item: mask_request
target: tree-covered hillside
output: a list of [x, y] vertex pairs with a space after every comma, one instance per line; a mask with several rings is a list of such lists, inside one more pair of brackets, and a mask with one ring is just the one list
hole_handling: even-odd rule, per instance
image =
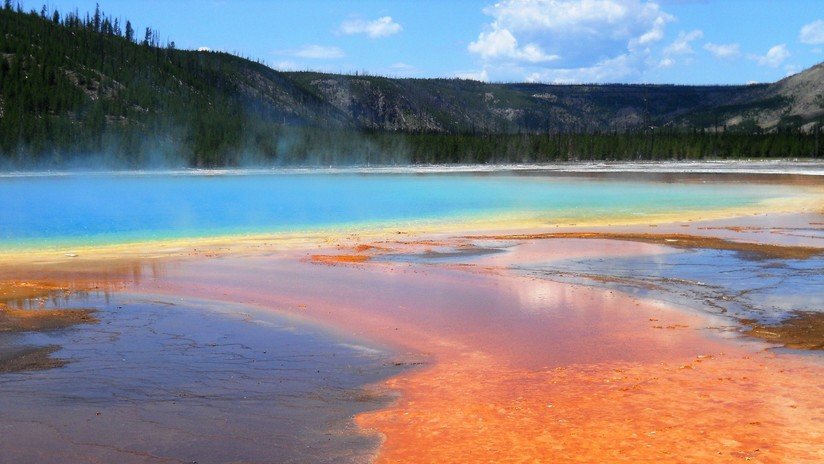
[[223, 53], [203, 53], [175, 50], [173, 43], [160, 46], [153, 31], [147, 30], [137, 36], [128, 21], [122, 25], [98, 12], [82, 19], [74, 15], [23, 13], [11, 10], [7, 1], [6, 8], [0, 12], [0, 86], [0, 142], [3, 154], [20, 162], [89, 154], [112, 153], [130, 164], [140, 165], [153, 156], [173, 156], [192, 164], [202, 165], [231, 163], [239, 146], [268, 151], [271, 137], [258, 138], [286, 125], [317, 124], [343, 126], [345, 118], [332, 107], [300, 88], [290, 79], [263, 65]]
[[0, 11], [0, 166], [18, 168], [66, 165], [129, 167], [173, 165], [214, 166], [249, 164], [306, 164], [438, 162], [481, 162], [765, 156], [804, 157], [819, 155], [818, 128], [822, 120], [821, 65], [777, 84], [750, 86], [704, 86], [491, 84], [455, 79], [391, 79], [381, 77], [279, 72], [259, 63], [225, 53], [177, 50], [173, 43], [160, 44], [155, 30], [134, 31], [131, 24], [97, 11], [82, 15], [42, 10], [25, 12], [7, 0]]

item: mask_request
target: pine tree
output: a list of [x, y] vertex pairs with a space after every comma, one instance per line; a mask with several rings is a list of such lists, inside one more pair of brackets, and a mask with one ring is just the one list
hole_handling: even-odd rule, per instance
[[93, 18], [93, 30], [97, 32], [101, 32], [101, 13], [100, 9], [99, 4], [96, 4], [96, 6]]

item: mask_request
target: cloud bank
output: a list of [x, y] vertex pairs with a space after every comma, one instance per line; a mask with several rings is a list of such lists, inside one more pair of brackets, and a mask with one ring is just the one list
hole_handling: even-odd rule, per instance
[[[666, 25], [676, 19], [654, 2], [636, 0], [503, 0], [484, 9], [484, 13], [492, 19], [468, 46], [469, 52], [478, 57], [483, 69], [477, 74], [501, 80], [528, 78], [532, 80], [566, 82], [622, 80], [635, 75], [648, 65], [652, 46], [663, 39]], [[692, 31], [681, 38], [683, 43], [674, 45], [673, 54], [678, 53], [677, 47], [687, 50], [697, 31]]]

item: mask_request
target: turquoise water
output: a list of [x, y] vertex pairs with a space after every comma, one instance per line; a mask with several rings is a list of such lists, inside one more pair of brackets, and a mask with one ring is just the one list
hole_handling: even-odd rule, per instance
[[59, 245], [92, 245], [186, 237], [292, 231], [381, 225], [402, 227], [442, 220], [456, 220], [512, 213], [551, 221], [555, 218], [596, 218], [615, 215], [643, 215], [701, 209], [712, 209], [750, 205], [781, 194], [786, 187], [740, 184], [694, 183], [683, 184], [504, 174], [298, 174], [190, 175], [153, 173], [128, 175], [114, 174], [12, 177], [0, 177], [0, 250]]

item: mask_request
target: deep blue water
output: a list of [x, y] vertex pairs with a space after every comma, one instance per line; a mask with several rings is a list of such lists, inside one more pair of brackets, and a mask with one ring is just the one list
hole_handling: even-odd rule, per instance
[[377, 225], [404, 227], [439, 220], [456, 220], [510, 213], [551, 221], [558, 218], [592, 219], [607, 216], [639, 215], [743, 206], [782, 194], [779, 187], [761, 185], [696, 183], [682, 184], [534, 176], [445, 174], [327, 174], [155, 175], [88, 175], [9, 177], [0, 178], [0, 249], [66, 244], [97, 244], [158, 239]]

